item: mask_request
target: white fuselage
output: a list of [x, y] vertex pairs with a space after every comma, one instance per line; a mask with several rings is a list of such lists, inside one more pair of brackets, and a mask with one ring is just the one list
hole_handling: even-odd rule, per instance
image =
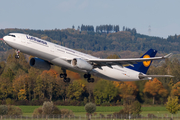
[[133, 81], [140, 80], [138, 76], [139, 74], [139, 72], [123, 67], [116, 65], [112, 65], [112, 67], [104, 66], [103, 66], [100, 68], [95, 68], [90, 71], [83, 70], [76, 67], [73, 67], [70, 62], [69, 63], [66, 59], [70, 60], [68, 59], [80, 58], [86, 60], [96, 58], [94, 59], [99, 59], [95, 57], [75, 50], [70, 49], [66, 47], [49, 42], [29, 35], [18, 33], [14, 33], [16, 37], [6, 36], [3, 38], [6, 43], [13, 48], [19, 50], [24, 53], [31, 55], [36, 56], [49, 62], [55, 65], [57, 65], [65, 69], [68, 69], [77, 72], [82, 72], [86, 73], [89, 72], [89, 73], [100, 77], [105, 79], [119, 81]]

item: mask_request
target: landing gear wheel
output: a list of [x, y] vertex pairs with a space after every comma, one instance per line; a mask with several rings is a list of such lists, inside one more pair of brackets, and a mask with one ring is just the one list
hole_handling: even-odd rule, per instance
[[94, 82], [94, 78], [91, 78], [91, 82], [93, 83]]
[[66, 78], [68, 83], [69, 81], [70, 83], [70, 78]]
[[65, 78], [62, 80], [66, 83], [70, 82], [70, 78], [67, 78], [66, 69], [62, 69], [63, 73], [60, 74], [60, 78]]
[[91, 78], [91, 74], [84, 74], [84, 78]]
[[86, 74], [84, 74], [84, 78], [88, 78], [88, 75]]
[[67, 82], [67, 79], [65, 78], [62, 80], [65, 82]]
[[65, 78], [62, 80], [66, 83], [69, 83], [70, 82], [70, 78]]
[[18, 59], [21, 57], [19, 55], [15, 55], [15, 58]]
[[94, 78], [89, 78], [86, 80], [90, 83], [91, 81], [93, 83], [94, 82]]
[[89, 74], [84, 74], [84, 78], [87, 78], [87, 80], [90, 84], [90, 82], [94, 82], [94, 78], [91, 78], [91, 74], [87, 73]]
[[67, 74], [65, 72], [64, 74], [60, 74], [60, 78], [66, 78], [67, 76]]

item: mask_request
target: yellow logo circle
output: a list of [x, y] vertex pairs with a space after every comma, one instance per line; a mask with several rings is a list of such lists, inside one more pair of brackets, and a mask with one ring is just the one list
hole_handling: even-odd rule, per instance
[[[143, 61], [143, 65], [146, 67], [148, 67], [150, 65], [151, 61]], [[144, 55], [143, 59], [144, 58], [150, 58], [150, 56], [148, 55]]]

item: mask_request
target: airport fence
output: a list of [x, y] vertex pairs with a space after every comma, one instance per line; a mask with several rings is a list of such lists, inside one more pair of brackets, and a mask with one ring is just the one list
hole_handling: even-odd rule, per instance
[[[100, 114], [100, 115], [91, 116], [91, 120], [176, 120], [180, 120], [180, 115], [176, 114], [177, 115], [173, 115], [173, 119], [170, 117], [172, 116], [167, 116], [163, 114], [162, 115], [160, 114], [155, 115], [153, 114], [148, 114], [147, 116], [135, 115], [122, 115], [116, 114], [118, 115], [113, 114], [103, 115]], [[28, 116], [7, 116], [5, 115], [0, 117], [1, 119], [2, 120], [89, 120], [87, 115], [82, 116], [78, 116], [70, 115], [72, 116], [60, 115], [44, 115]]]

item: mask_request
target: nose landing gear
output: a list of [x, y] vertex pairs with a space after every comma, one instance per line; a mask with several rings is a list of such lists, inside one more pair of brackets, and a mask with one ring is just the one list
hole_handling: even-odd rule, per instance
[[21, 57], [19, 55], [20, 51], [21, 50], [15, 50], [16, 53], [15, 58], [18, 59]]
[[90, 84], [91, 81], [93, 83], [94, 82], [94, 78], [91, 78], [91, 74], [87, 73], [89, 74], [84, 74], [84, 78], [87, 78], [87, 80]]

